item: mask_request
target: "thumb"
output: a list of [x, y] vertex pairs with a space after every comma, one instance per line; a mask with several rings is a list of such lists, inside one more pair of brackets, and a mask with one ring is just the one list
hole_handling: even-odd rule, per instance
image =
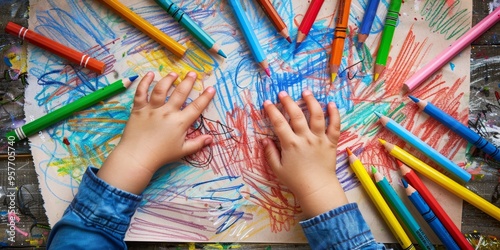
[[271, 167], [274, 173], [281, 165], [281, 158], [280, 153], [273, 141], [267, 138], [266, 138], [261, 141], [262, 145], [263, 143], [265, 156], [267, 162]]
[[199, 151], [206, 146], [212, 143], [213, 140], [211, 135], [201, 135], [194, 138], [189, 139], [184, 142], [183, 148], [182, 150], [185, 156], [193, 154]]

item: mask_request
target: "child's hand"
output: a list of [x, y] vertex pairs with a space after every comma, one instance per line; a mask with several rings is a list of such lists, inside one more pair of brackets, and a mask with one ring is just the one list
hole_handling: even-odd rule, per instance
[[302, 94], [310, 114], [309, 125], [305, 116], [299, 107], [286, 92], [280, 92], [278, 96], [285, 110], [290, 118], [290, 124], [276, 107], [269, 101], [264, 101], [264, 108], [268, 115], [281, 145], [281, 153], [271, 139], [264, 139], [262, 142], [264, 146], [267, 161], [281, 182], [287, 186], [292, 191], [299, 201], [306, 217], [313, 217], [347, 203], [347, 199], [341, 186], [336, 176], [336, 157], [337, 145], [340, 133], [340, 119], [338, 111], [333, 103], [329, 103], [327, 107], [330, 123], [327, 128], [322, 108], [310, 91], [305, 90]]
[[[212, 135], [201, 135], [192, 139], [186, 139], [187, 131], [208, 105], [215, 93], [214, 87], [209, 87], [198, 97], [187, 106], [183, 107], [196, 79], [196, 73], [190, 71], [181, 83], [175, 87], [167, 102], [166, 100], [170, 88], [178, 76], [174, 73], [170, 73], [156, 84], [148, 101], [148, 89], [154, 78], [154, 74], [150, 71], [141, 81], [137, 88], [134, 100], [134, 105], [120, 142], [110, 155], [98, 172], [98, 176], [110, 184], [121, 189], [139, 194], [149, 182], [153, 174], [163, 165], [178, 160], [183, 157], [194, 153], [212, 142]], [[126, 174], [117, 174], [117, 171]]]

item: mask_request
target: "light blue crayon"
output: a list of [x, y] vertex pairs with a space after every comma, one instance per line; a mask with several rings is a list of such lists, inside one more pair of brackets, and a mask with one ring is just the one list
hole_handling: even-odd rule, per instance
[[422, 110], [427, 114], [437, 120], [441, 123], [460, 136], [493, 158], [497, 161], [500, 161], [500, 150], [487, 140], [476, 133], [466, 126], [459, 122], [451, 116], [431, 103], [427, 101], [416, 98], [412, 96], [409, 96], [419, 107]]
[[371, 30], [372, 25], [376, 15], [377, 10], [380, 0], [369, 0], [369, 3], [365, 11], [365, 12], [358, 35], [358, 44], [360, 44], [364, 43], [364, 42], [368, 36]]
[[435, 249], [425, 233], [410, 212], [396, 192], [392, 187], [384, 176], [380, 173], [372, 166], [372, 171], [375, 181], [376, 186], [378, 187], [381, 193], [388, 203], [393, 211], [398, 217], [412, 236], [416, 239], [419, 245], [423, 249]]
[[269, 67], [267, 62], [267, 58], [260, 44], [246, 15], [243, 7], [240, 0], [228, 0], [229, 4], [233, 9], [234, 14], [237, 22], [242, 30], [245, 39], [249, 47], [252, 54], [256, 60], [261, 66], [265, 71], [268, 76], [270, 76], [270, 72]]
[[410, 144], [446, 170], [455, 180], [463, 182], [468, 182], [471, 178], [471, 174], [466, 171], [458, 166], [449, 159], [441, 154], [430, 146], [424, 142], [393, 120], [377, 112], [373, 112], [379, 117], [381, 123], [388, 129], [395, 134], [405, 141]]
[[438, 237], [446, 248], [448, 250], [452, 250], [456, 249], [459, 250], [460, 248], [446, 229], [440, 220], [436, 216], [422, 197], [417, 190], [410, 185], [402, 178], [402, 182], [409, 199], [418, 211], [429, 225], [433, 231]]

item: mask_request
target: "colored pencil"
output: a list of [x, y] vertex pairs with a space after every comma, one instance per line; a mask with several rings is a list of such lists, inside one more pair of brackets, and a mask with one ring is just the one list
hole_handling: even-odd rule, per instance
[[300, 46], [300, 44], [304, 41], [310, 30], [317, 17], [318, 14], [324, 2], [324, 0], [312, 0], [299, 26], [297, 36], [296, 44], [296, 48]]
[[388, 153], [423, 175], [455, 195], [461, 198], [487, 214], [500, 221], [500, 208], [492, 204], [480, 196], [449, 178], [412, 155], [396, 145], [386, 142], [385, 140], [379, 139], [380, 143], [384, 146]]
[[116, 0], [98, 0], [109, 8], [113, 10], [118, 14], [124, 19], [155, 41], [166, 48], [170, 51], [175, 55], [179, 57], [183, 57], [187, 49], [172, 38], [157, 28], [140, 16], [132, 11], [126, 6], [120, 2]]
[[409, 96], [411, 100], [415, 102], [421, 110], [441, 123], [476, 147], [480, 149], [490, 156], [494, 158], [495, 160], [500, 161], [500, 150], [487, 140], [476, 133], [466, 126], [461, 123], [451, 116], [428, 101], [419, 99], [413, 96]]
[[426, 249], [435, 249], [423, 230], [421, 228], [408, 209], [387, 180], [382, 174], [377, 171], [377, 169], [372, 166], [372, 172], [375, 180], [375, 184], [378, 188], [383, 196], [400, 220], [406, 227], [410, 233], [417, 241], [420, 247]]
[[229, 4], [232, 8], [236, 19], [241, 29], [245, 39], [249, 47], [252, 54], [256, 60], [264, 70], [269, 77], [270, 75], [270, 71], [267, 59], [265, 54], [255, 34], [248, 18], [246, 15], [243, 7], [240, 0], [228, 0]]
[[380, 75], [385, 69], [390, 49], [396, 26], [398, 22], [399, 17], [399, 13], [401, 6], [402, 0], [391, 0], [389, 6], [384, 25], [384, 27], [377, 54], [376, 59], [374, 70], [374, 81], [377, 81]]
[[365, 11], [363, 19], [358, 34], [358, 46], [359, 46], [365, 42], [370, 33], [373, 22], [375, 18], [378, 6], [380, 2], [380, 0], [369, 0], [369, 3]]
[[471, 174], [466, 171], [458, 166], [452, 161], [441, 154], [436, 150], [424, 142], [400, 125], [391, 119], [377, 112], [375, 112], [383, 126], [388, 129], [399, 137], [407, 142], [431, 159], [433, 161], [438, 164], [442, 167], [451, 175], [456, 179], [464, 182], [468, 182], [471, 178]]
[[473, 250], [471, 245], [455, 224], [452, 220], [437, 201], [429, 190], [414, 171], [410, 168], [401, 162], [402, 161], [397, 160], [401, 173], [405, 180], [413, 186], [419, 193], [436, 215], [461, 249]]
[[410, 78], [406, 80], [403, 86], [403, 90], [406, 92], [410, 92], [429, 78], [436, 72], [441, 69], [444, 65], [450, 61], [458, 54], [467, 47], [475, 40], [489, 29], [500, 20], [500, 8], [497, 8], [481, 21], [469, 30], [463, 35], [426, 64], [425, 66], [415, 72]]
[[271, 0], [256, 0], [263, 10], [279, 34], [285, 38], [289, 43], [292, 43], [287, 26], [271, 2]]
[[391, 231], [403, 249], [415, 249], [415, 247], [408, 236], [382, 196], [376, 187], [365, 168], [359, 159], [349, 150], [351, 149], [346, 149], [348, 156], [349, 161], [351, 168], [356, 175], [360, 182], [372, 201], [386, 223], [389, 227]]
[[8, 22], [5, 28], [5, 31], [10, 34], [17, 36], [22, 39], [27, 41], [34, 45], [50, 52], [68, 60], [81, 66], [87, 68], [100, 74], [104, 73], [105, 67], [105, 63], [102, 62], [90, 57], [90, 56], [82, 53], [66, 46], [42, 35], [35, 32], [12, 22]]
[[347, 29], [349, 18], [351, 0], [339, 0], [338, 3], [337, 19], [331, 49], [330, 66], [331, 80], [332, 84], [335, 81], [342, 57], [344, 48], [344, 43], [347, 33]]
[[70, 117], [76, 112], [81, 111], [126, 90], [138, 76], [134, 76], [126, 79], [119, 80], [103, 88], [89, 94], [54, 111], [50, 112], [43, 116], [33, 121], [11, 131], [6, 134], [6, 138], [14, 138], [15, 142], [28, 137], [46, 128]]
[[220, 49], [220, 45], [206, 32], [186, 13], [170, 0], [155, 0], [156, 3], [162, 8], [170, 15], [194, 37], [207, 49], [212, 52], [216, 53], [225, 58], [227, 58], [224, 52]]
[[417, 210], [422, 216], [431, 228], [441, 241], [446, 248], [446, 249], [451, 250], [453, 249], [458, 250], [460, 249], [449, 233], [439, 219], [431, 209], [422, 197], [417, 190], [410, 185], [402, 178], [402, 182], [408, 197], [411, 202]]

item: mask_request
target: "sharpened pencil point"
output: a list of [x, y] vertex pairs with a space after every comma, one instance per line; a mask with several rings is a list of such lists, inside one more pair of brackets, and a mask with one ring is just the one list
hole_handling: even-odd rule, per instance
[[225, 58], [227, 58], [226, 54], [220, 49], [220, 51], [219, 49], [217, 53], [221, 56]]
[[378, 113], [380, 112], [374, 111], [373, 113], [379, 118], [381, 118], [382, 114]]
[[377, 173], [377, 170], [372, 164], [371, 169], [373, 174]]
[[420, 100], [417, 98], [413, 96], [409, 95], [408, 97], [413, 101], [416, 103], [418, 103]]
[[381, 74], [375, 73], [374, 77], [374, 81], [377, 81], [380, 75]]
[[378, 139], [381, 144], [384, 145], [385, 145], [386, 141], [382, 139]]
[[268, 77], [269, 76], [270, 78], [271, 74], [270, 69], [268, 68], [266, 68], [264, 69]]
[[337, 77], [337, 73], [331, 73], [331, 80], [332, 84], [336, 79]]
[[295, 45], [295, 49], [296, 51], [299, 47], [301, 43], [299, 42], [298, 41]]
[[348, 148], [346, 148], [346, 151], [349, 157], [350, 156], [352, 155], [352, 151]]
[[405, 189], [406, 188], [408, 187], [408, 182], [402, 178], [401, 177], [401, 181]]
[[286, 39], [291, 45], [292, 41], [290, 37], [286, 37]]
[[129, 77], [129, 79], [131, 82], [135, 81], [138, 77], [138, 75], [133, 76]]

